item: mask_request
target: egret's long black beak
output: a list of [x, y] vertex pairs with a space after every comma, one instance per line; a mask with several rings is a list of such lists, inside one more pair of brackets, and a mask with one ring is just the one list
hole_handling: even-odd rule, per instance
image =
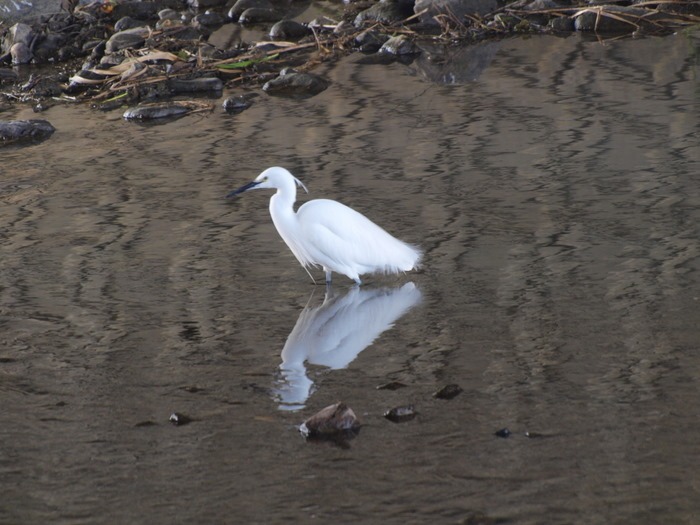
[[257, 185], [261, 183], [257, 181], [253, 181], [233, 191], [226, 195], [226, 199], [233, 197], [237, 195], [245, 192], [257, 186]]

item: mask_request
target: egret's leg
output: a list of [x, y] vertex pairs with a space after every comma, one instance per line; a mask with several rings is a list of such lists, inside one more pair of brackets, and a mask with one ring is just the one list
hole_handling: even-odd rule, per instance
[[325, 278], [327, 286], [328, 285], [330, 285], [332, 280], [332, 271], [325, 268], [324, 267], [325, 274]]
[[360, 278], [358, 277], [354, 279], [356, 285], [358, 286], [362, 284], [362, 282]]

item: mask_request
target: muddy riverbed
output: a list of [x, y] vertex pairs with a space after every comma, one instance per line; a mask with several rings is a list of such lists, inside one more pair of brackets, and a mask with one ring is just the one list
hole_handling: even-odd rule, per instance
[[[697, 32], [662, 38], [598, 41], [577, 36], [510, 39], [452, 52], [447, 60], [418, 59], [406, 64], [361, 64], [355, 54], [316, 69], [331, 83], [323, 93], [304, 101], [258, 95], [250, 108], [235, 116], [218, 109], [158, 124], [126, 122], [119, 111], [101, 113], [82, 105], [55, 105], [41, 114], [57, 128], [49, 140], [0, 150], [0, 490], [0, 523], [340, 522], [345, 523], [691, 523], [698, 512], [696, 455], [700, 365], [700, 185]], [[339, 275], [331, 298], [312, 283], [274, 231], [262, 191], [231, 202], [223, 196], [273, 164], [287, 167], [309, 186], [310, 196], [340, 199], [426, 251], [424, 269], [398, 277], [370, 277], [359, 290]], [[358, 436], [346, 443], [306, 442], [296, 427], [311, 414], [336, 401], [346, 402], [363, 424]], [[389, 408], [413, 404], [417, 416], [397, 424], [382, 417]], [[31, 108], [15, 104], [2, 112], [2, 119], [33, 119]], [[464, 389], [453, 399], [437, 399], [432, 394], [449, 383]], [[170, 424], [173, 412], [187, 417], [185, 425]], [[376, 389], [398, 381], [404, 388]]]

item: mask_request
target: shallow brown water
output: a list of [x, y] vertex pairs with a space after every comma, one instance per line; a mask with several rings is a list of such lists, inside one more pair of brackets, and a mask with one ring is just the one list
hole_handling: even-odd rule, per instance
[[[697, 37], [608, 42], [547, 38], [505, 41], [451, 57], [471, 60], [457, 72], [425, 57], [410, 65], [359, 65], [355, 56], [319, 70], [334, 82], [325, 93], [304, 102], [261, 97], [241, 115], [196, 115], [163, 125], [141, 126], [82, 108], [56, 106], [43, 115], [59, 129], [50, 140], [28, 148], [0, 149], [0, 328], [0, 522], [5, 523], [433, 523], [693, 523], [698, 515], [697, 437], [700, 430], [700, 278], [700, 133]], [[306, 182], [314, 196], [336, 198], [362, 211], [400, 237], [425, 247], [425, 270], [396, 278], [369, 278], [359, 291], [340, 275], [327, 303], [274, 232], [263, 191], [227, 203], [222, 196], [272, 165], [285, 165]], [[350, 405], [366, 425], [348, 447], [303, 442], [295, 425], [337, 399]], [[420, 414], [412, 421], [395, 425], [381, 417], [386, 409], [411, 402]], [[446, 383], [458, 383], [465, 392], [449, 402], [430, 395]], [[167, 422], [173, 410], [190, 416], [194, 422], [177, 428]], [[408, 385], [396, 392], [374, 388], [393, 379]], [[1, 117], [33, 118], [24, 108]], [[506, 426], [514, 433], [506, 440], [493, 434]]]

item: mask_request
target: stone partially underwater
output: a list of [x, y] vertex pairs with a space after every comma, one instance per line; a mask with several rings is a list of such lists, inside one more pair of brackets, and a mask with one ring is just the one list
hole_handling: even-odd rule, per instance
[[0, 121], [0, 145], [4, 145], [16, 143], [27, 143], [38, 142], [47, 139], [54, 133], [55, 129], [48, 121], [39, 119], [32, 119], [28, 120]]

